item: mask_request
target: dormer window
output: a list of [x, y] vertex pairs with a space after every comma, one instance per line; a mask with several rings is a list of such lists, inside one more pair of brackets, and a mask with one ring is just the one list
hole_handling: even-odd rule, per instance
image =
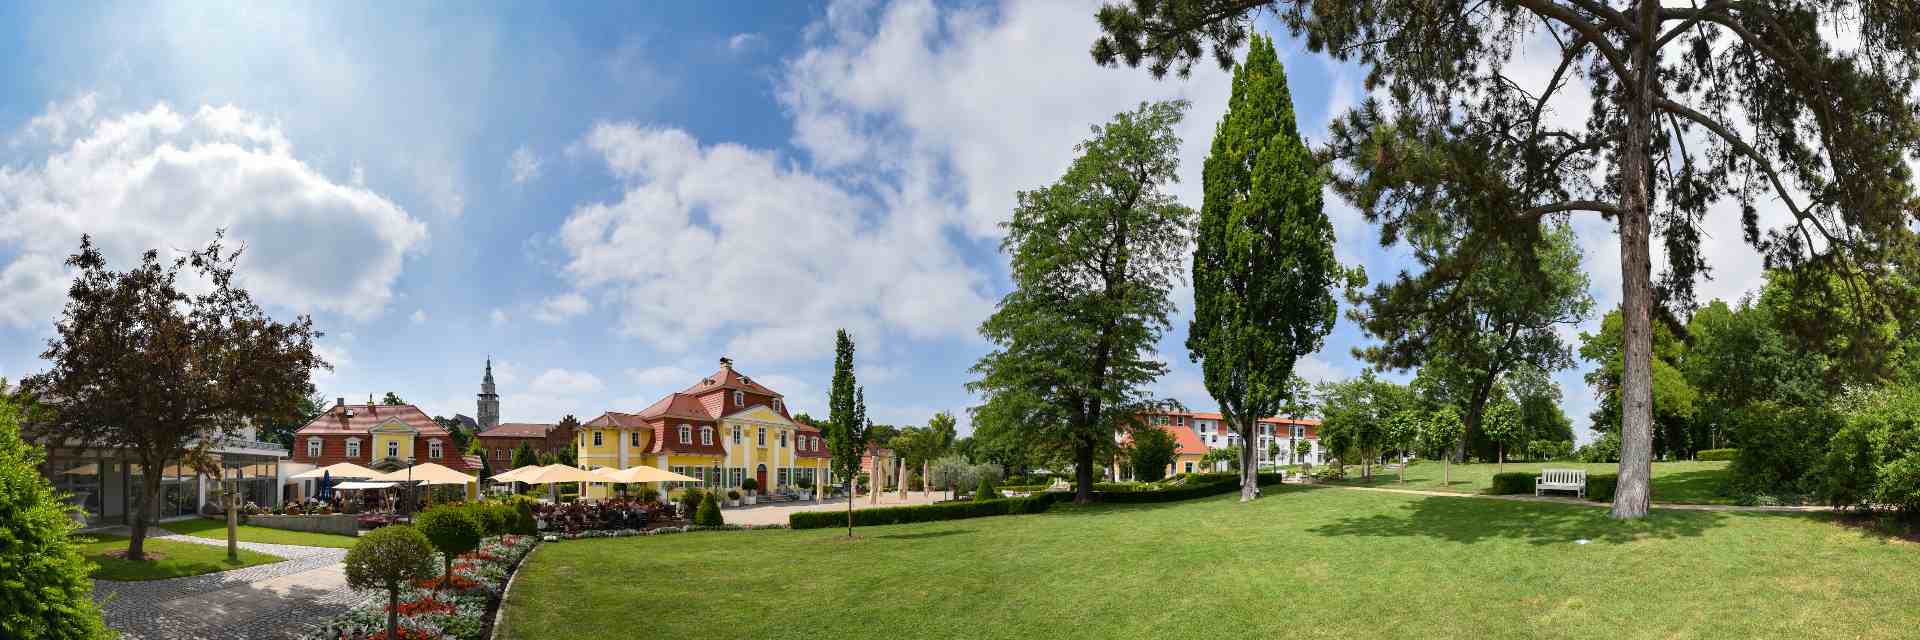
[[701, 444], [704, 446], [708, 446], [713, 444], [713, 431], [711, 426], [703, 426], [701, 429]]
[[691, 428], [687, 425], [681, 425], [678, 430], [679, 438], [679, 442], [682, 444], [689, 444], [691, 441]]
[[317, 458], [321, 455], [322, 447], [322, 440], [317, 437], [307, 439], [307, 456], [311, 458]]
[[782, 399], [778, 398], [772, 399], [773, 407], [776, 411], [780, 411], [783, 412], [784, 410]]
[[745, 397], [744, 392], [737, 390], [733, 392], [733, 399], [736, 407], [743, 407], [745, 403]]
[[820, 440], [818, 436], [811, 437], [812, 450], [819, 451], [821, 447]]
[[389, 440], [387, 443], [387, 457], [392, 458], [399, 458], [398, 440]]

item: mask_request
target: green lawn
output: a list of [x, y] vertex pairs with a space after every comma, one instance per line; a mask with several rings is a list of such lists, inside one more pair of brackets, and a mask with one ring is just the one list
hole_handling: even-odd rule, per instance
[[227, 562], [225, 547], [154, 539], [149, 538], [143, 545], [148, 554], [158, 554], [160, 559], [135, 562], [106, 555], [109, 551], [125, 550], [128, 541], [126, 537], [97, 534], [78, 534], [76, 538], [84, 555], [97, 566], [90, 576], [96, 579], [122, 581], [141, 581], [198, 575], [282, 561], [280, 557], [243, 549], [239, 550], [240, 562]]
[[[1653, 500], [1657, 502], [1703, 504], [1731, 504], [1734, 498], [1717, 494], [1728, 477], [1727, 462], [1674, 461], [1653, 463]], [[1477, 493], [1491, 486], [1491, 478], [1498, 470], [1498, 464], [1453, 464], [1451, 472], [1452, 485], [1443, 483], [1444, 464], [1436, 461], [1421, 461], [1407, 468], [1406, 485], [1400, 485], [1396, 475], [1376, 465], [1374, 469], [1376, 476], [1370, 486]], [[1612, 474], [1618, 471], [1618, 463], [1528, 462], [1509, 462], [1505, 466], [1507, 472], [1523, 472], [1536, 475], [1543, 468], [1568, 469], [1584, 469], [1590, 474]], [[1347, 465], [1345, 484], [1360, 486], [1370, 485], [1359, 479], [1361, 468], [1357, 465]]]
[[521, 569], [507, 604], [504, 638], [578, 640], [648, 637], [727, 638], [1419, 638], [1897, 638], [1920, 628], [1920, 548], [1835, 524], [1822, 515], [1661, 511], [1640, 522], [1610, 521], [1605, 509], [1585, 506], [1367, 492], [1328, 487], [1286, 486], [1247, 506], [1230, 496], [1159, 505], [1062, 506], [1046, 514], [864, 528], [861, 541], [845, 542], [837, 530], [721, 532], [547, 543]]
[[[239, 525], [237, 529], [237, 539], [246, 542], [340, 548], [351, 548], [358, 539], [343, 535], [283, 530], [257, 526]], [[226, 521], [207, 518], [194, 519], [164, 523], [163, 527], [171, 532], [203, 538], [225, 540], [227, 536]]]

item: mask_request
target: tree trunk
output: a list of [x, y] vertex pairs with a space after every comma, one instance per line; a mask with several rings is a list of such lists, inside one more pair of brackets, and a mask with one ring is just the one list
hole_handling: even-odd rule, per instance
[[385, 638], [391, 640], [398, 638], [397, 629], [398, 585], [394, 584], [388, 587], [390, 598], [390, 603], [388, 609], [388, 615], [387, 630]]
[[1401, 460], [1399, 469], [1398, 480], [1399, 484], [1405, 484], [1405, 469], [1407, 465], [1407, 457], [1403, 454]]
[[1443, 457], [1443, 487], [1451, 487], [1450, 470], [1451, 458]]
[[1084, 442], [1077, 442], [1074, 446], [1075, 476], [1076, 483], [1074, 504], [1088, 504], [1092, 502], [1091, 495], [1091, 486], [1093, 482], [1092, 466], [1093, 460], [1093, 446]]
[[230, 485], [222, 478], [222, 490], [225, 497], [223, 501], [226, 506], [228, 560], [235, 563], [239, 563], [237, 541], [238, 497], [236, 492], [230, 489]]
[[1497, 473], [1504, 473], [1504, 443], [1497, 443]]
[[853, 513], [855, 488], [857, 487], [857, 474], [850, 474], [847, 481], [848, 489], [847, 515], [848, 539], [854, 538], [854, 518]]
[[[1623, 373], [1621, 387], [1622, 430], [1618, 482], [1610, 515], [1621, 520], [1646, 516], [1650, 497], [1651, 447], [1651, 322], [1652, 290], [1650, 272], [1650, 195], [1648, 151], [1653, 115], [1651, 84], [1654, 80], [1651, 38], [1634, 40], [1630, 63], [1633, 76], [1621, 89], [1631, 92], [1624, 106], [1628, 121], [1619, 147], [1622, 208], [1619, 225], [1622, 259]], [[1644, 2], [1636, 9], [1641, 32], [1648, 33], [1657, 26], [1655, 18], [1658, 3]]]
[[130, 538], [126, 553], [126, 559], [137, 561], [145, 561], [144, 542], [152, 525], [158, 521], [158, 503], [161, 492], [161, 481], [164, 471], [164, 460], [159, 464], [148, 463], [143, 459], [141, 474], [143, 481], [141, 492], [142, 498], [140, 508], [136, 510]]
[[1240, 454], [1241, 478], [1241, 502], [1248, 502], [1259, 498], [1257, 470], [1254, 453], [1254, 446], [1257, 441], [1254, 436], [1257, 417], [1242, 416], [1239, 427], [1242, 443]]

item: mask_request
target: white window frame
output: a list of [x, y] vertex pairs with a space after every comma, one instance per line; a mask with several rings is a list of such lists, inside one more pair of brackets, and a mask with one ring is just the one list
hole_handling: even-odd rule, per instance
[[395, 439], [388, 441], [388, 452], [387, 457], [392, 458], [399, 458], [399, 441]]
[[351, 458], [359, 458], [361, 449], [359, 438], [349, 438], [346, 443], [346, 457]]
[[733, 394], [734, 403], [736, 407], [744, 407], [745, 401], [745, 395], [743, 391], [735, 390]]
[[767, 447], [766, 428], [761, 427], [757, 429], [757, 447]]
[[704, 446], [709, 446], [713, 444], [713, 431], [711, 426], [703, 426], [701, 429], [701, 444]]
[[318, 437], [312, 437], [307, 439], [307, 455], [311, 458], [319, 458], [322, 454], [323, 448], [322, 439]]
[[493, 451], [495, 460], [508, 460], [508, 451], [504, 448], [495, 448]]
[[438, 459], [443, 457], [443, 449], [441, 441], [437, 439], [429, 439], [429, 457], [431, 458]]
[[821, 447], [820, 442], [820, 438], [816, 436], [811, 437], [812, 442], [811, 443], [814, 451], [819, 451]]
[[737, 445], [742, 443], [742, 436], [741, 427], [737, 425], [733, 425], [731, 428], [731, 435], [733, 444]]
[[775, 398], [772, 400], [773, 404], [773, 408], [777, 411], [784, 411], [783, 401], [779, 398]]
[[788, 445], [787, 431], [781, 430], [778, 434], [779, 447], [786, 448]]
[[691, 444], [691, 426], [683, 424], [679, 428], [679, 440], [681, 444]]

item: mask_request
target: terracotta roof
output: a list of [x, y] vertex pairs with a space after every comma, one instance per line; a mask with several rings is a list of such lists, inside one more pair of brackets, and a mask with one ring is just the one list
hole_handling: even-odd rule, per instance
[[478, 434], [478, 437], [542, 438], [558, 425], [553, 424], [531, 423], [503, 423]]
[[[1203, 420], [1224, 421], [1224, 415], [1218, 412], [1168, 411], [1150, 412], [1144, 415], [1159, 416], [1184, 416], [1192, 419]], [[1274, 416], [1262, 418], [1257, 422], [1276, 424], [1299, 424], [1316, 426], [1320, 424], [1320, 420], [1312, 418], [1304, 418]]]
[[474, 455], [463, 455], [461, 458], [462, 463], [464, 463], [466, 469], [479, 470], [485, 465], [480, 456]]
[[332, 406], [324, 413], [296, 431], [297, 435], [333, 433], [366, 433], [373, 427], [396, 418], [418, 432], [422, 436], [449, 436], [448, 431], [414, 405], [385, 405], [347, 404]]
[[650, 420], [661, 418], [677, 418], [701, 420], [711, 420], [715, 418], [695, 396], [682, 392], [670, 394], [634, 415], [641, 419]]
[[721, 369], [697, 382], [692, 386], [679, 393], [701, 395], [717, 390], [740, 390], [773, 397], [782, 397], [780, 394], [754, 381], [748, 376], [743, 376], [733, 369], [730, 363], [725, 363]]
[[680, 442], [678, 432], [679, 424], [669, 425], [663, 420], [654, 425], [654, 435], [649, 453], [660, 453], [665, 452], [704, 455], [725, 455], [723, 440], [725, 436], [716, 427], [710, 444], [702, 445], [699, 431], [704, 427], [712, 428], [712, 424], [687, 424], [690, 428], [688, 442], [684, 444]]
[[[1208, 447], [1203, 443], [1192, 428], [1178, 425], [1155, 425], [1156, 427], [1166, 431], [1173, 435], [1176, 443], [1175, 455], [1203, 455], [1208, 451]], [[1132, 438], [1129, 434], [1121, 440], [1121, 445], [1131, 444]]]

